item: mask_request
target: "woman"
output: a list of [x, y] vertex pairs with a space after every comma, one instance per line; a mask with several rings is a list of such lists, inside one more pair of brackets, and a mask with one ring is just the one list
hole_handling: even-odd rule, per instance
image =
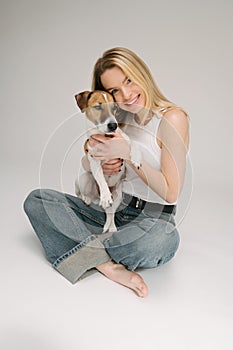
[[[73, 283], [96, 269], [109, 278], [135, 291], [138, 296], [145, 297], [148, 293], [148, 288], [141, 276], [134, 271], [138, 268], [153, 268], [165, 263], [173, 257], [179, 245], [179, 234], [176, 228], [174, 218], [177, 200], [182, 189], [185, 173], [187, 152], [189, 140], [189, 124], [187, 115], [184, 110], [167, 100], [159, 90], [147, 66], [136, 54], [126, 48], [114, 48], [106, 51], [96, 63], [94, 68], [92, 88], [110, 92], [119, 106], [120, 116], [125, 125], [124, 129], [132, 141], [138, 143], [141, 157], [141, 165], [138, 169], [132, 165], [130, 145], [117, 133], [110, 139], [98, 134], [89, 141], [92, 147], [91, 156], [102, 161], [104, 174], [113, 174], [119, 171], [123, 160], [126, 164], [127, 171], [123, 184], [123, 201], [114, 217], [118, 231], [108, 236], [101, 234], [105, 219], [105, 212], [95, 205], [86, 206], [79, 198], [51, 190], [36, 190], [29, 194], [24, 204], [25, 210], [36, 233], [41, 241], [48, 259], [58, 271]], [[89, 163], [86, 155], [82, 161], [84, 169], [89, 170]]]

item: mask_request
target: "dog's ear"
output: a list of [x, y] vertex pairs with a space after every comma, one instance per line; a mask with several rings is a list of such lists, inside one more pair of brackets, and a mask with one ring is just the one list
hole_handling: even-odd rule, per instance
[[92, 92], [90, 91], [85, 91], [75, 95], [75, 98], [78, 105], [81, 111], [84, 112], [85, 108], [87, 108], [87, 104], [88, 100], [89, 99]]

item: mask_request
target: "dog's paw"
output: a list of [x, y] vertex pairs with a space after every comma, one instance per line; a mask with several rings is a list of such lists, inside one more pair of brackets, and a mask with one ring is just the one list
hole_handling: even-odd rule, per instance
[[130, 156], [131, 162], [134, 166], [135, 167], [138, 169], [140, 169], [142, 160], [142, 156], [141, 151], [138, 146], [135, 142], [131, 142], [131, 151]]
[[109, 207], [113, 204], [113, 200], [112, 199], [111, 193], [109, 194], [107, 194], [100, 197], [100, 200], [99, 205], [104, 209], [105, 209]]
[[90, 197], [83, 195], [82, 194], [82, 198], [83, 202], [87, 205], [90, 205], [92, 201]]
[[142, 162], [131, 159], [131, 161], [134, 167], [137, 167], [135, 168], [140, 169], [141, 165], [141, 163]]
[[103, 229], [103, 232], [101, 233], [111, 232], [109, 233], [117, 232], [117, 228], [116, 228], [115, 224], [111, 224], [110, 226], [106, 223]]
[[110, 227], [109, 226], [108, 232], [113, 233], [113, 232], [117, 232], [117, 229], [115, 225]]

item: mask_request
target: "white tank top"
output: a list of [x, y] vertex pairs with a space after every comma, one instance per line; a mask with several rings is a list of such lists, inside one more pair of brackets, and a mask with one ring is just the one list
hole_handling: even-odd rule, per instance
[[[160, 170], [161, 168], [161, 149], [157, 143], [156, 138], [157, 133], [162, 117], [157, 117], [155, 114], [150, 121], [145, 125], [141, 125], [137, 124], [134, 118], [127, 119], [126, 125], [123, 129], [130, 139], [136, 142], [142, 153], [142, 158], [154, 167], [155, 169]], [[151, 202], [163, 204], [176, 204], [174, 203], [168, 203], [155, 192], [145, 184], [132, 168], [126, 163], [126, 176], [123, 182], [123, 192], [140, 198], [146, 201]]]

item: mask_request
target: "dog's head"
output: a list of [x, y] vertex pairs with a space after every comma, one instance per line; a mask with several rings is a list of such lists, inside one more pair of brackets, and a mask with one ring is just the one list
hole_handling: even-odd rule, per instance
[[82, 112], [84, 112], [89, 120], [94, 123], [99, 132], [105, 134], [110, 134], [116, 131], [118, 124], [115, 115], [116, 114], [117, 106], [111, 94], [104, 91], [96, 90], [94, 91], [85, 91], [75, 95], [75, 98], [79, 107]]

